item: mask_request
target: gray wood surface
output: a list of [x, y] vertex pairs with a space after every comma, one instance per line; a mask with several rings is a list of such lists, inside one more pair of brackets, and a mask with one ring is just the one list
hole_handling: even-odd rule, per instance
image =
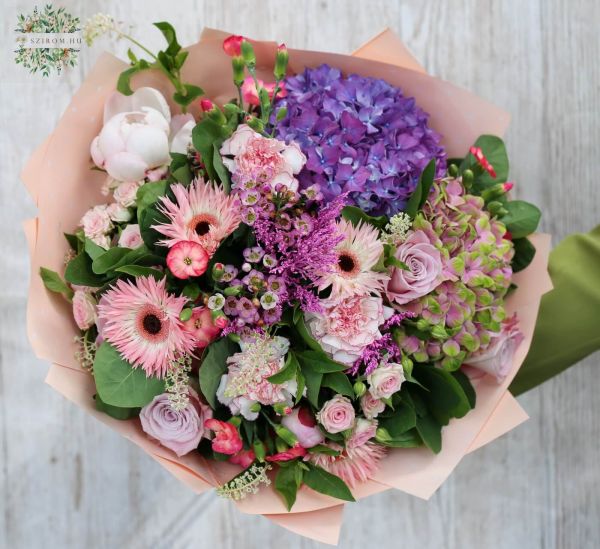
[[[103, 48], [124, 52], [126, 46], [105, 40], [82, 52], [79, 66], [59, 77], [43, 78], [29, 75], [12, 61], [12, 33], [18, 13], [32, 10], [34, 2], [2, 0], [2, 76], [0, 80], [0, 216], [2, 260], [0, 274], [0, 547], [13, 548], [192, 548], [317, 547], [259, 517], [244, 516], [211, 493], [198, 498], [135, 447], [89, 417], [42, 383], [47, 365], [35, 359], [29, 348], [24, 327], [29, 262], [20, 222], [36, 212], [17, 175], [33, 148], [51, 131], [70, 98]], [[60, 3], [83, 20], [99, 10], [136, 25], [135, 33], [153, 48], [162, 42], [150, 23], [169, 19], [178, 29], [182, 43], [192, 43], [204, 24], [255, 37], [285, 41], [293, 47], [349, 52], [387, 25], [399, 33], [431, 72], [466, 87], [512, 112], [513, 120], [507, 137], [518, 195], [538, 203], [544, 210], [543, 228], [553, 233], [556, 241], [570, 232], [588, 230], [599, 221], [600, 125], [600, 4], [597, 0], [309, 1], [264, 0], [256, 1], [65, 0]], [[392, 491], [347, 507], [340, 546], [351, 548], [366, 546], [421, 548], [588, 548], [600, 546], [600, 444], [598, 355], [519, 399], [533, 419], [496, 442], [464, 459], [453, 476], [428, 503]]]

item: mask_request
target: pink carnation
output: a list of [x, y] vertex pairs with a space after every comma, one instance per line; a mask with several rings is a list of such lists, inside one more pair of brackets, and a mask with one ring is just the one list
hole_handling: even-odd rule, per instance
[[189, 403], [183, 410], [178, 411], [173, 408], [169, 400], [169, 395], [165, 393], [157, 396], [140, 411], [140, 419], [143, 431], [151, 437], [159, 441], [161, 445], [173, 451], [180, 457], [196, 449], [201, 439], [208, 434], [204, 426], [205, 421], [212, 417], [212, 410], [199, 399], [198, 395], [193, 389], [189, 389]]
[[212, 449], [216, 452], [229, 455], [233, 455], [236, 454], [242, 450], [243, 446], [242, 440], [236, 427], [230, 423], [214, 419], [207, 419], [204, 424], [206, 428], [214, 431], [215, 435], [212, 441]]
[[439, 250], [433, 245], [424, 231], [418, 230], [411, 233], [409, 237], [397, 248], [395, 257], [407, 265], [408, 269], [394, 268], [387, 289], [389, 299], [399, 304], [405, 304], [429, 293], [442, 282], [442, 259]]
[[355, 412], [351, 402], [348, 398], [338, 394], [333, 398], [325, 403], [317, 415], [317, 418], [326, 431], [333, 434], [347, 430], [353, 427], [355, 419]]

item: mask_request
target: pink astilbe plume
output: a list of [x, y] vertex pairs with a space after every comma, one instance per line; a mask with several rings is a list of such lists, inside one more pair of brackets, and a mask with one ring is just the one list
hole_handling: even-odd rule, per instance
[[193, 334], [184, 330], [183, 324], [179, 319], [179, 314], [187, 301], [186, 297], [175, 297], [165, 291], [165, 279], [157, 281], [152, 277], [139, 277], [134, 282], [118, 280], [115, 286], [105, 293], [98, 307], [100, 321], [104, 323], [102, 331], [103, 338], [116, 347], [125, 360], [137, 367], [142, 367], [148, 376], [164, 377], [172, 360], [194, 350], [196, 343]]
[[187, 188], [179, 183], [171, 186], [176, 202], [167, 197], [161, 197], [161, 211], [170, 221], [151, 227], [166, 237], [160, 244], [171, 247], [182, 241], [191, 241], [200, 244], [208, 254], [212, 255], [220, 243], [224, 239], [236, 229], [241, 221], [240, 210], [235, 196], [226, 194], [220, 187], [209, 184], [202, 179], [197, 179]]
[[[379, 444], [372, 442], [367, 442], [361, 445], [351, 448], [346, 447], [342, 450], [340, 455], [336, 456], [327, 455], [322, 453], [310, 453], [310, 461], [314, 464], [339, 477], [352, 488], [358, 484], [369, 480], [377, 470], [379, 462], [387, 453], [387, 448]], [[341, 450], [341, 446], [330, 444], [337, 450]]]

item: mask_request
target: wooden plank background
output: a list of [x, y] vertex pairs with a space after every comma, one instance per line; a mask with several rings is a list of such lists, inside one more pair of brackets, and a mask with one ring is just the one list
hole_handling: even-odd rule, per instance
[[[52, 130], [62, 111], [103, 47], [124, 54], [126, 45], [105, 40], [82, 52], [78, 68], [47, 79], [28, 74], [12, 62], [12, 34], [17, 14], [31, 11], [34, 2], [2, 1], [2, 76], [0, 80], [0, 184], [2, 265], [0, 275], [0, 548], [164, 548], [211, 547], [244, 549], [269, 547], [310, 548], [319, 546], [283, 530], [261, 518], [246, 516], [212, 494], [196, 497], [138, 449], [87, 416], [42, 383], [47, 365], [36, 360], [29, 348], [24, 327], [29, 259], [19, 223], [36, 212], [17, 175], [32, 150]], [[599, 221], [600, 125], [600, 3], [596, 0], [412, 0], [204, 1], [64, 0], [59, 4], [84, 19], [101, 10], [135, 26], [134, 33], [153, 48], [161, 44], [161, 36], [149, 26], [154, 21], [169, 20], [177, 27], [182, 44], [193, 42], [205, 24], [254, 37], [288, 42], [289, 46], [348, 53], [388, 25], [399, 34], [432, 73], [466, 87], [512, 112], [513, 119], [507, 138], [518, 195], [538, 203], [544, 210], [543, 228], [559, 239], [572, 232], [587, 230]], [[466, 458], [449, 481], [428, 503], [391, 491], [346, 508], [340, 547], [352, 548], [369, 545], [414, 548], [588, 548], [600, 546], [600, 472], [597, 467], [600, 445], [598, 355], [520, 399], [532, 419], [502, 439]]]

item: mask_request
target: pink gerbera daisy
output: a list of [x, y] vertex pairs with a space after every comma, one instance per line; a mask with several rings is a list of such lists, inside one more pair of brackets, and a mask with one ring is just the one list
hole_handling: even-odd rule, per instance
[[[338, 456], [333, 456], [322, 453], [314, 453], [310, 454], [310, 461], [316, 465], [337, 476], [352, 488], [358, 484], [369, 480], [377, 470], [379, 462], [387, 453], [386, 447], [373, 442], [367, 442], [361, 445], [351, 448], [345, 447]], [[340, 450], [342, 446], [332, 443], [328, 445], [335, 449]]]
[[390, 278], [386, 273], [377, 272], [372, 270], [380, 258], [384, 250], [376, 229], [369, 225], [359, 222], [356, 226], [342, 218], [337, 224], [339, 232], [344, 238], [335, 248], [337, 260], [333, 269], [329, 272], [323, 274], [318, 282], [318, 290], [321, 291], [332, 286], [330, 299], [334, 302], [345, 298], [360, 295], [367, 295], [373, 292], [379, 293], [384, 287], [384, 283]]
[[193, 350], [196, 344], [193, 334], [184, 330], [183, 323], [178, 319], [181, 311], [187, 301], [186, 297], [175, 297], [165, 291], [165, 279], [157, 281], [152, 277], [139, 277], [133, 282], [120, 280], [108, 291], [103, 296], [98, 308], [100, 321], [104, 321], [103, 337], [117, 348], [125, 360], [137, 367], [143, 368], [148, 376], [164, 377], [171, 361]]
[[220, 187], [209, 184], [202, 179], [197, 179], [187, 187], [177, 184], [171, 186], [176, 202], [167, 197], [162, 197], [161, 211], [169, 218], [169, 222], [152, 226], [156, 231], [167, 237], [160, 244], [171, 247], [182, 241], [192, 241], [201, 245], [209, 255], [213, 254], [220, 242], [235, 230], [241, 221], [240, 211], [235, 197], [226, 194]]

